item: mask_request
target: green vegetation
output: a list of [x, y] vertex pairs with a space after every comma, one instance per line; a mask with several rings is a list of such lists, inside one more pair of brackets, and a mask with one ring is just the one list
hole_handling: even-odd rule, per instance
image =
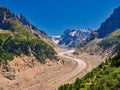
[[87, 45], [87, 41], [86, 43], [85, 41], [77, 45], [77, 49], [79, 49], [85, 47]]
[[37, 38], [37, 37], [30, 32], [30, 30], [26, 29], [20, 22], [12, 12], [8, 9], [6, 7], [0, 6], [0, 66], [3, 63], [7, 63], [8, 60], [13, 60], [14, 56], [28, 55], [26, 56], [34, 55], [38, 60], [39, 58], [40, 62], [44, 63], [46, 58], [53, 59], [55, 56], [55, 52], [51, 46], [50, 46], [42, 40]]
[[0, 64], [4, 62], [7, 63], [7, 60], [12, 60], [14, 56], [19, 56], [23, 54], [29, 56], [32, 54], [38, 59], [40, 60], [40, 62], [44, 63], [46, 58], [53, 59], [54, 57], [55, 52], [52, 47], [47, 44], [43, 41], [34, 36], [31, 32], [24, 27], [19, 21], [15, 20], [10, 20], [9, 23], [8, 29], [10, 30], [0, 30]]
[[[120, 48], [120, 30], [115, 31], [102, 40], [100, 43], [98, 44], [101, 48], [103, 48], [103, 49], [108, 49], [108, 48], [111, 48], [112, 46], [115, 46], [115, 48]], [[115, 45], [116, 45], [116, 46]]]
[[10, 27], [8, 29], [12, 31], [14, 35], [18, 38], [27, 39], [25, 40], [31, 39], [36, 37], [22, 25], [19, 21], [15, 20], [10, 20], [9, 23], [10, 23]]
[[120, 88], [120, 51], [119, 51], [116, 56], [112, 57], [114, 58], [110, 58], [104, 63], [103, 63], [100, 65], [95, 69], [89, 73], [84, 77], [80, 79], [78, 77], [76, 80], [74, 84], [66, 84], [58, 88], [60, 89], [57, 90], [119, 90]]

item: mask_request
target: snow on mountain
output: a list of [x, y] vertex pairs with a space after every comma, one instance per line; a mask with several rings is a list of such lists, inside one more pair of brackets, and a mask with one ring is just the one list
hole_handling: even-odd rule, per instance
[[85, 40], [86, 40], [86, 39], [90, 33], [90, 31], [85, 29], [76, 30], [72, 29], [68, 29], [64, 31], [59, 40], [58, 44], [60, 47], [69, 48], [74, 48], [80, 43]]
[[74, 31], [70, 33], [71, 36], [75, 36], [75, 35], [77, 31]]
[[60, 37], [62, 36], [51, 36], [51, 38], [55, 44], [58, 44], [59, 40], [60, 42]]

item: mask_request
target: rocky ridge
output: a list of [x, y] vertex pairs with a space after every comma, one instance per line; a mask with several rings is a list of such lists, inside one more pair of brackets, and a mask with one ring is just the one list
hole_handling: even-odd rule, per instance
[[35, 26], [31, 24], [31, 23], [26, 17], [21, 14], [17, 14], [16, 16], [19, 21], [29, 30], [36, 36], [37, 36], [37, 37], [42, 39], [43, 38], [49, 38], [49, 36], [43, 31], [39, 29]]
[[119, 22], [120, 18], [120, 7], [116, 8], [115, 8], [113, 12], [110, 16], [111, 17], [109, 17], [101, 24], [100, 28], [94, 31], [88, 36], [87, 41], [90, 41], [96, 38], [104, 38], [105, 37], [114, 31], [120, 28], [120, 20]]
[[[30, 68], [34, 67], [40, 64], [45, 64], [46, 62], [46, 60], [54, 61], [58, 60], [56, 56], [56, 53], [53, 48], [44, 41], [43, 38], [47, 38], [49, 37], [43, 32], [42, 34], [42, 31], [39, 31], [36, 29], [34, 29], [37, 34], [37, 31], [41, 33], [40, 34], [38, 33], [41, 37], [36, 36], [35, 34], [30, 31], [30, 30], [34, 28], [29, 22], [29, 21], [26, 20], [26, 26], [23, 25], [17, 18], [14, 13], [7, 8], [3, 6], [0, 6], [0, 76], [2, 76], [10, 80], [14, 80], [15, 79], [18, 72], [23, 71]], [[47, 36], [41, 36], [43, 35], [45, 35]]]
[[88, 37], [85, 42], [83, 42], [80, 44], [78, 46], [75, 52], [77, 54], [79, 54], [83, 52], [89, 53], [91, 55], [102, 55], [104, 57], [108, 57], [113, 55], [120, 49], [119, 45], [120, 45], [119, 41], [120, 39], [120, 29], [119, 31], [120, 27], [120, 20], [119, 22], [120, 16], [120, 7], [119, 7], [115, 9], [114, 8], [113, 14], [101, 24], [100, 28], [97, 30], [92, 31], [90, 35]]
[[60, 42], [59, 40], [58, 44], [60, 47], [69, 48], [70, 49], [71, 48], [75, 48], [77, 45], [78, 44], [85, 40], [90, 33], [90, 31], [88, 30], [83, 30], [85, 29], [81, 30], [76, 30], [68, 29], [64, 31], [60, 38]]
[[24, 26], [25, 27], [29, 30], [30, 30], [31, 34], [32, 33], [37, 37], [43, 40], [47, 43], [52, 46], [54, 46], [54, 44], [50, 37], [42, 30], [39, 29], [30, 22], [25, 16], [20, 13], [21, 14], [17, 14], [16, 16], [17, 18]]

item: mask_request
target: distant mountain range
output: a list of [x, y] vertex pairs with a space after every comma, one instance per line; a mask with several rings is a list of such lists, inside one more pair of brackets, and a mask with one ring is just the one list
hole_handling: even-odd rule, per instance
[[54, 37], [56, 36], [52, 37], [54, 42], [57, 42], [57, 45], [63, 48], [67, 48], [72, 49], [70, 48], [75, 48], [77, 45], [78, 44], [85, 40], [90, 33], [92, 31], [88, 30], [83, 30], [85, 29], [80, 30], [68, 29], [66, 29], [61, 36]]

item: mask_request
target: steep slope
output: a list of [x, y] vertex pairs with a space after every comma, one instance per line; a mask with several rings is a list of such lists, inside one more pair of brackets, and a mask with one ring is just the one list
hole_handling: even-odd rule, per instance
[[75, 48], [77, 45], [78, 44], [85, 40], [90, 33], [90, 31], [86, 30], [72, 30], [68, 29], [64, 31], [60, 38], [60, 40], [58, 44], [59, 46], [67, 48]]
[[[102, 59], [104, 59], [104, 62], [95, 69], [89, 73], [84, 77], [80, 79], [78, 77], [76, 80], [73, 84], [66, 84], [60, 87], [58, 90], [119, 90], [120, 88], [120, 50], [119, 52], [120, 46], [120, 20], [119, 22], [120, 16], [120, 7], [116, 8], [111, 16], [103, 23], [102, 23], [101, 27], [97, 30], [93, 31], [90, 35], [85, 41], [78, 45], [75, 53], [73, 53], [78, 55], [82, 53], [89, 53], [90, 55], [94, 55], [100, 57], [98, 56], [102, 56]], [[118, 52], [117, 54], [115, 53]], [[112, 58], [109, 57], [111, 56]], [[107, 58], [109, 59], [106, 59]]]
[[120, 51], [119, 51], [116, 56], [112, 57], [114, 58], [110, 58], [104, 63], [103, 63], [100, 65], [95, 69], [82, 78], [81, 79], [77, 78], [74, 84], [66, 84], [60, 87], [58, 90], [119, 90], [120, 88]]
[[83, 42], [77, 46], [76, 52], [74, 53], [78, 54], [84, 52], [88, 53], [92, 55], [95, 54], [109, 57], [109, 56], [113, 55], [118, 51], [119, 47], [120, 33], [119, 35], [120, 31], [118, 30], [120, 27], [120, 20], [119, 22], [120, 16], [120, 7], [119, 7], [117, 8], [116, 8], [111, 16], [107, 19], [106, 20], [105, 22], [101, 24], [100, 28], [97, 30], [95, 30], [92, 32], [91, 33], [88, 37], [85, 42]]
[[29, 30], [30, 30], [31, 34], [32, 33], [37, 37], [41, 39], [47, 43], [52, 46], [54, 46], [53, 42], [52, 41], [48, 35], [43, 31], [39, 29], [30, 22], [26, 17], [21, 14], [17, 14], [16, 16], [17, 18], [24, 26], [25, 27]]
[[28, 29], [36, 36], [42, 39], [43, 38], [49, 38], [47, 34], [43, 31], [38, 29], [36, 26], [32, 25], [28, 19], [26, 19], [26, 17], [21, 14], [17, 14], [16, 16], [19, 21]]
[[52, 59], [53, 58], [55, 53], [52, 47], [47, 44], [42, 40], [41, 40], [36, 37], [20, 23], [14, 14], [8, 9], [2, 6], [0, 6], [0, 28], [4, 30], [0, 30], [0, 45], [1, 43], [0, 50], [0, 61], [3, 62], [7, 62], [7, 60], [9, 60], [13, 59], [14, 56], [19, 56], [23, 54], [29, 56], [32, 54], [33, 55], [38, 59], [40, 60], [40, 62], [44, 63], [46, 58]]
[[118, 52], [118, 51], [120, 47], [120, 29], [117, 30], [110, 34], [106, 37], [102, 39], [95, 39], [89, 42], [83, 42], [77, 46], [75, 53], [76, 54], [80, 55], [79, 54], [84, 52], [86, 53], [89, 53], [91, 55], [100, 55], [105, 58], [106, 58], [113, 55], [117, 52]]
[[117, 30], [110, 34], [101, 41], [98, 45], [99, 46], [101, 46], [99, 47], [106, 50], [110, 49], [108, 50], [112, 51], [112, 54], [114, 54], [119, 50], [120, 46], [120, 29], [118, 30]]
[[89, 42], [83, 42], [77, 46], [76, 50], [75, 50], [74, 54], [78, 55], [82, 53], [87, 53], [91, 55], [98, 55], [102, 56], [103, 59], [105, 59], [113, 55], [117, 52], [118, 52], [118, 51], [120, 47], [120, 30], [118, 30], [114, 31], [114, 32], [110, 34], [106, 37], [102, 39], [95, 39]]
[[101, 25], [99, 29], [91, 33], [89, 37], [88, 36], [87, 41], [90, 41], [96, 38], [103, 38], [111, 33], [116, 30], [120, 28], [120, 20], [119, 22], [120, 16], [120, 7], [119, 7], [115, 9], [114, 10], [110, 17], [104, 21]]

